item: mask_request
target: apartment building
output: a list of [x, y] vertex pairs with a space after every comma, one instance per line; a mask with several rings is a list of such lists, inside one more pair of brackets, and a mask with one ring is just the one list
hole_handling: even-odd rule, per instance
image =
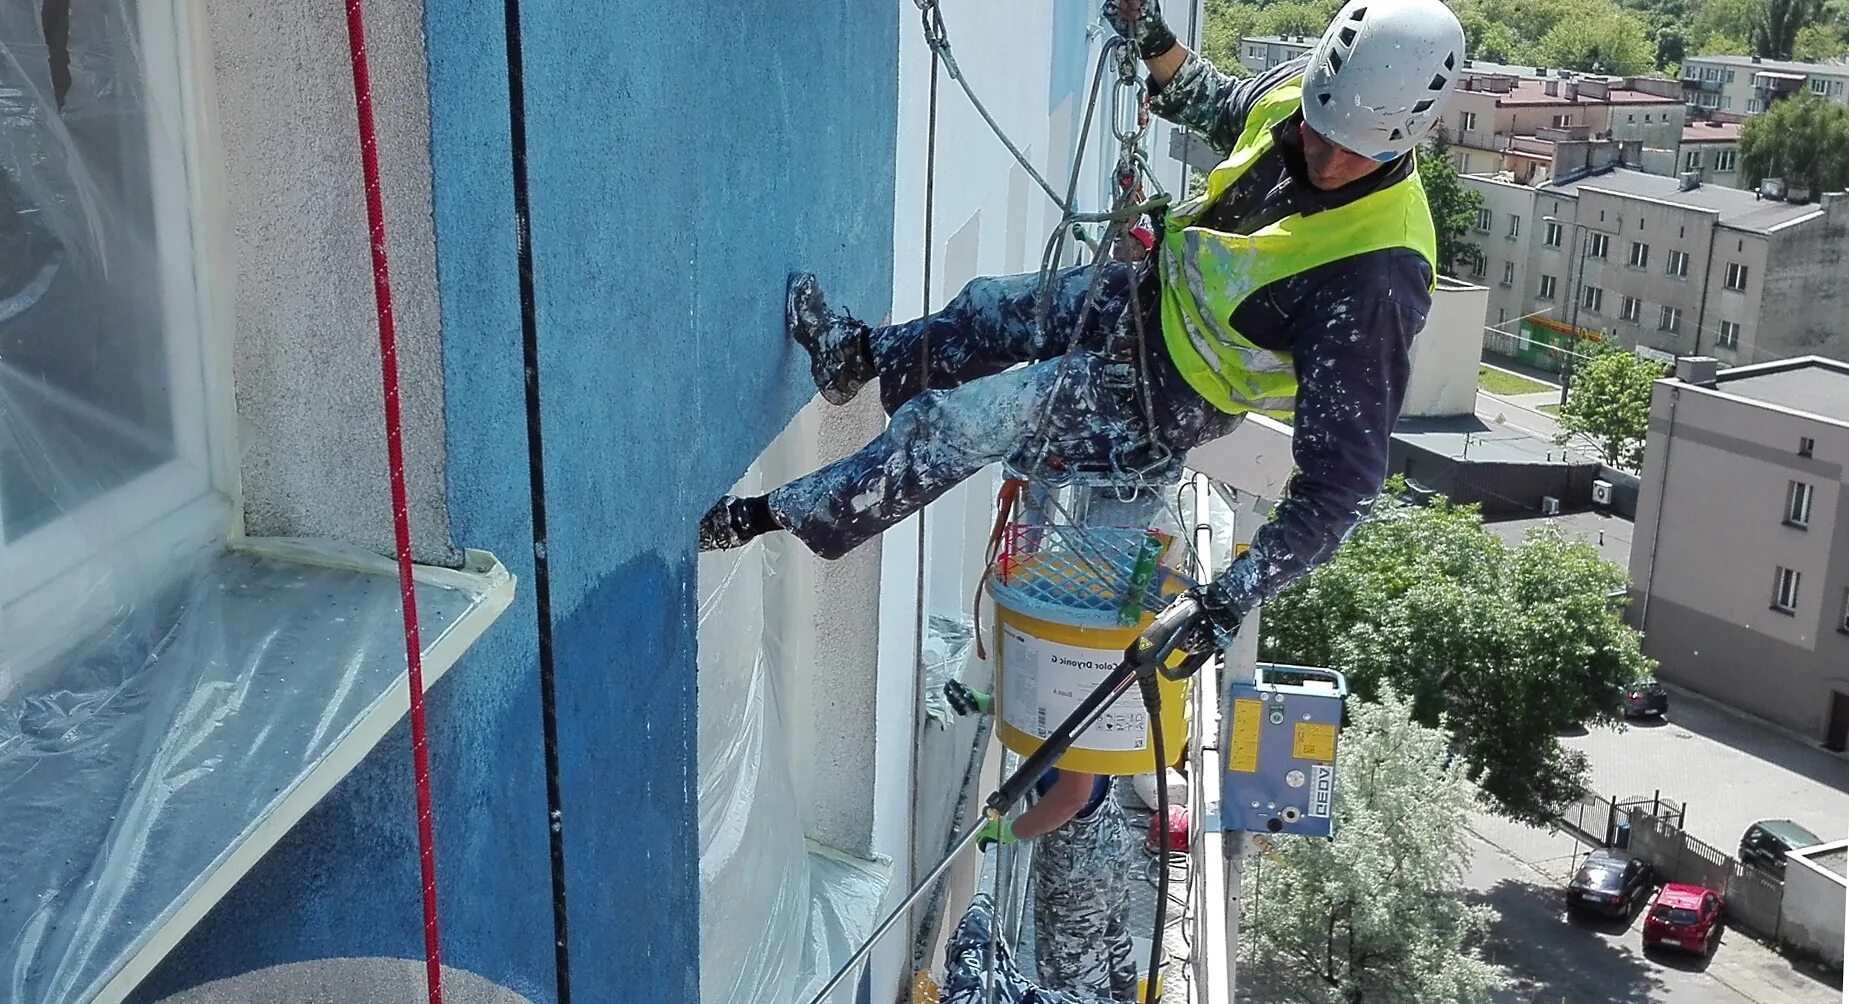
[[1692, 175], [1675, 178], [1611, 167], [1528, 187], [1495, 176], [1468, 176], [1462, 181], [1483, 194], [1484, 205], [1472, 237], [1483, 252], [1483, 281], [1491, 287], [1490, 324], [1506, 335], [1490, 335], [1489, 347], [1549, 368], [1564, 369], [1574, 340], [1614, 338], [1623, 346], [1674, 355], [1710, 354], [1731, 365], [1810, 354], [1849, 359], [1849, 344], [1839, 322], [1849, 288], [1849, 194], [1827, 193], [1816, 203], [1788, 201], [1702, 183]]
[[1318, 40], [1317, 35], [1242, 36], [1239, 53], [1240, 62], [1254, 74], [1259, 73], [1308, 53], [1314, 48]]
[[1466, 72], [1445, 113], [1445, 125], [1454, 160], [1462, 174], [1488, 174], [1505, 171], [1531, 184], [1579, 168], [1610, 163], [1642, 164], [1647, 150], [1674, 151], [1680, 142], [1686, 111], [1672, 81], [1641, 78], [1598, 78], [1536, 68], [1537, 76], [1482, 72], [1474, 69]]
[[1740, 170], [1739, 151], [1742, 123], [1736, 117], [1713, 118], [1690, 121], [1684, 126], [1676, 171], [1697, 173], [1703, 183], [1733, 188], [1747, 187], [1745, 177]]
[[1687, 56], [1682, 63], [1682, 86], [1684, 99], [1689, 108], [1728, 111], [1749, 115], [1761, 113], [1775, 100], [1796, 93], [1808, 93], [1841, 103], [1849, 103], [1849, 61], [1818, 63], [1762, 59], [1755, 56]]
[[1683, 358], [1675, 376], [1655, 385], [1631, 561], [1632, 601], [1627, 615], [1645, 632], [1644, 646], [1668, 679], [1807, 734], [1840, 751], [1849, 741], [1849, 484], [1849, 364], [1812, 356], [1719, 371], [1713, 358]]

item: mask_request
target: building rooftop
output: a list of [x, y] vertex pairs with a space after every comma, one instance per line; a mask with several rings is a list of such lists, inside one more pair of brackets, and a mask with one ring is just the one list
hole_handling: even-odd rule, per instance
[[1241, 38], [1242, 43], [1301, 45], [1307, 48], [1314, 47], [1319, 40], [1319, 35], [1265, 35], [1263, 36], [1245, 36]]
[[[1591, 82], [1594, 86], [1607, 91], [1604, 97], [1597, 97], [1581, 92], [1575, 97], [1568, 97], [1569, 85], [1578, 83], [1581, 78], [1550, 78], [1545, 81], [1535, 77], [1525, 77], [1515, 80], [1511, 89], [1505, 93], [1492, 91], [1482, 86], [1480, 75], [1466, 75], [1462, 87], [1463, 92], [1496, 93], [1498, 106], [1583, 105], [1609, 104], [1616, 105], [1652, 105], [1679, 106], [1685, 102], [1680, 98], [1620, 87], [1608, 87], [1598, 79]], [[1547, 93], [1551, 85], [1556, 93]]]
[[1570, 539], [1582, 540], [1596, 548], [1602, 557], [1625, 569], [1629, 569], [1632, 544], [1633, 524], [1630, 520], [1610, 513], [1590, 510], [1566, 513], [1553, 517], [1523, 517], [1486, 521], [1487, 527], [1507, 544], [1514, 546], [1521, 544], [1529, 531], [1540, 528], [1554, 529]]
[[1698, 121], [1685, 124], [1682, 135], [1682, 143], [1725, 142], [1739, 142], [1742, 130], [1742, 123], [1732, 122]]
[[1730, 394], [1806, 412], [1849, 424], [1849, 364], [1816, 356], [1808, 356], [1720, 371], [1715, 388]]
[[1699, 56], [1689, 55], [1683, 61], [1685, 78], [1687, 74], [1686, 67], [1691, 64], [1704, 63], [1748, 68], [1758, 71], [1778, 71], [1803, 74], [1819, 73], [1835, 75], [1849, 75], [1849, 61], [1836, 61], [1824, 63], [1763, 59], [1742, 55], [1721, 55]]
[[1682, 191], [1679, 179], [1622, 168], [1612, 168], [1575, 174], [1552, 180], [1539, 187], [1541, 191], [1566, 193], [1577, 197], [1583, 188], [1718, 213], [1720, 224], [1749, 231], [1767, 232], [1780, 226], [1823, 214], [1823, 208], [1816, 203], [1798, 204], [1761, 197], [1752, 192], [1712, 185], [1701, 185]]

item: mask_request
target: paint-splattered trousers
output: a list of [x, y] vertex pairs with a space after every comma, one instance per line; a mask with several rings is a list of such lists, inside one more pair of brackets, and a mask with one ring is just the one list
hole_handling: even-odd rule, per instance
[[1076, 817], [1034, 843], [1031, 872], [1036, 960], [1040, 982], [1050, 989], [1076, 992], [1119, 1001], [1136, 1000], [1137, 970], [1129, 924], [1133, 840], [1123, 809], [1112, 790], [1089, 816]]
[[942, 985], [941, 1004], [1037, 1004], [1103, 1004], [1103, 999], [1090, 994], [1056, 990], [1040, 986], [1019, 971], [1006, 944], [996, 940], [993, 947], [993, 996], [989, 992], [990, 958], [994, 927], [994, 906], [990, 894], [983, 892], [975, 896], [946, 946], [945, 977]]
[[[1064, 269], [1053, 277], [1048, 324], [1036, 323], [1040, 284], [1036, 274], [974, 279], [943, 310], [907, 323], [871, 329], [868, 339], [890, 423], [879, 437], [858, 452], [770, 492], [769, 503], [777, 521], [825, 559], [839, 557], [899, 522], [989, 464], [1003, 461], [1022, 471], [1149, 472], [1150, 479], [1172, 480], [1187, 449], [1229, 431], [1236, 421], [1190, 392], [1162, 392], [1180, 382], [1143, 380], [1144, 366], [1168, 366], [1157, 317], [1158, 288], [1147, 267], [1115, 263]], [[1090, 309], [1085, 308], [1095, 269], [1101, 269]], [[928, 381], [920, 379], [928, 356]]]

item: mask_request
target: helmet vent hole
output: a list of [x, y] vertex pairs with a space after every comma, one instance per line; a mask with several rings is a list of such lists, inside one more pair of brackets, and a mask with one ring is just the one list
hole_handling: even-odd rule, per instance
[[1389, 141], [1397, 141], [1403, 139], [1403, 131], [1396, 127], [1389, 136]]
[[1345, 26], [1339, 30], [1340, 42], [1346, 46], [1352, 46], [1357, 33], [1355, 28], [1351, 26]]
[[1435, 74], [1430, 83], [1428, 89], [1434, 91], [1439, 91], [1443, 90], [1447, 82], [1447, 78], [1442, 74]]
[[1355, 9], [1350, 15], [1349, 20], [1358, 22], [1364, 19], [1368, 8], [1364, 6]]
[[1455, 65], [1456, 55], [1455, 52], [1447, 54], [1444, 64], [1445, 70], [1455, 70]]
[[1421, 99], [1413, 105], [1412, 112], [1415, 114], [1423, 113], [1431, 108], [1434, 103], [1433, 99]]
[[1332, 49], [1328, 55], [1329, 66], [1331, 74], [1338, 74], [1341, 70], [1344, 61], [1340, 53]]
[[1327, 92], [1323, 92], [1318, 95], [1319, 103], [1321, 105], [1326, 106], [1332, 102], [1332, 95]]

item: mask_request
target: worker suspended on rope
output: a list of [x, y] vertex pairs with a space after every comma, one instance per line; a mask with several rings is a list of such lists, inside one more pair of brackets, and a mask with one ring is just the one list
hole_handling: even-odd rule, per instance
[[[1138, 977], [1129, 917], [1134, 843], [1123, 808], [1114, 795], [1111, 777], [1053, 768], [1036, 784], [1037, 801], [1017, 818], [988, 821], [979, 842], [984, 848], [1036, 839], [1030, 874], [1033, 895], [1035, 958], [1040, 983], [1047, 988], [1122, 1001], [1135, 1001]], [[993, 697], [952, 679], [944, 688], [947, 699], [958, 714], [990, 714]]]
[[[1140, 471], [1228, 432], [1249, 412], [1292, 419], [1296, 476], [1249, 551], [1189, 597], [1203, 613], [1183, 644], [1195, 653], [1223, 646], [1245, 613], [1333, 554], [1370, 505], [1387, 472], [1390, 436], [1409, 379], [1411, 342], [1426, 320], [1436, 276], [1436, 239], [1412, 151], [1437, 123], [1465, 53], [1462, 26], [1441, 0], [1348, 0], [1311, 54], [1244, 81], [1233, 79], [1176, 41], [1155, 0], [1111, 0], [1103, 14], [1133, 45], [1149, 73], [1151, 111], [1198, 133], [1225, 157], [1197, 196], [1166, 213], [1151, 263], [1109, 262], [1060, 270], [1050, 279], [1050, 310], [1038, 317], [1039, 276], [977, 278], [939, 312], [907, 323], [873, 327], [827, 305], [814, 276], [793, 276], [787, 299], [789, 333], [809, 354], [816, 386], [830, 403], [843, 404], [875, 378], [891, 422], [861, 451], [758, 497], [721, 499], [701, 520], [701, 549], [734, 548], [765, 532], [788, 531], [823, 558], [843, 556], [991, 463], [1006, 461], [1022, 469]], [[928, 376], [919, 362], [921, 344], [930, 347]]]

